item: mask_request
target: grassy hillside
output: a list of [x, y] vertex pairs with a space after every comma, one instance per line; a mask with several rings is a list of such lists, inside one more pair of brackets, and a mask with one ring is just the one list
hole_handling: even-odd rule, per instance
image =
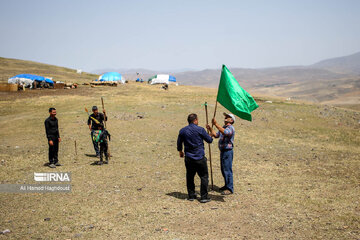
[[[235, 125], [234, 176], [235, 194], [223, 198], [217, 190], [223, 185], [216, 139], [212, 145], [212, 151], [215, 191], [210, 192], [211, 202], [207, 204], [186, 201], [186, 189], [184, 160], [179, 157], [175, 147], [179, 129], [187, 125], [186, 118], [189, 113], [198, 113], [201, 127], [205, 125], [205, 116], [202, 104], [206, 101], [210, 103], [209, 110], [211, 116], [214, 109], [216, 89], [182, 86], [171, 86], [168, 92], [157, 86], [132, 83], [115, 87], [104, 87], [92, 88], [85, 86], [72, 90], [29, 91], [17, 93], [1, 93], [0, 108], [0, 183], [34, 183], [33, 172], [51, 172], [49, 168], [43, 166], [47, 161], [47, 147], [43, 123], [50, 105], [57, 108], [62, 140], [59, 156], [64, 166], [55, 170], [72, 173], [72, 193], [64, 194], [0, 194], [0, 229], [11, 229], [5, 239], [146, 239], [358, 239], [360, 232], [359, 184], [360, 176], [360, 116], [359, 112], [326, 106], [311, 105], [260, 97], [256, 98], [260, 106], [253, 114], [253, 122], [238, 120]], [[86, 124], [87, 116], [83, 108], [101, 104], [99, 96], [104, 96], [109, 118], [108, 129], [112, 135], [110, 146], [113, 157], [109, 165], [91, 166], [93, 149], [88, 128]], [[219, 105], [217, 120], [221, 122], [224, 109]], [[78, 156], [74, 152], [74, 140], [78, 144]], [[197, 177], [195, 186], [199, 191], [199, 181]], [[272, 104], [264, 101], [273, 100]], [[144, 116], [141, 120], [138, 115]]]
[[16, 59], [2, 58], [0, 56], [0, 82], [7, 82], [10, 77], [20, 74], [26, 73], [30, 74], [34, 74], [48, 77], [52, 77], [54, 81], [59, 81], [75, 83], [80, 83], [89, 82], [97, 78], [98, 76], [94, 74], [83, 73], [77, 75], [76, 70], [62, 67], [29, 61], [20, 60]]

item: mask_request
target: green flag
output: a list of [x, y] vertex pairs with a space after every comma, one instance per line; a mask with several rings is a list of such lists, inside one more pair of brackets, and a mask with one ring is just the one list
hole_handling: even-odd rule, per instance
[[229, 70], [225, 65], [223, 65], [220, 80], [217, 97], [217, 101], [221, 104], [228, 110], [232, 113], [241, 118], [252, 122], [251, 112], [259, 107], [253, 98], [253, 97], [240, 86], [238, 82]]

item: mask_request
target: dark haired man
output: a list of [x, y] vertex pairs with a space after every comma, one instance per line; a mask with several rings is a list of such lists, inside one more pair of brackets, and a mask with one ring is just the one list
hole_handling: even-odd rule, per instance
[[102, 129], [102, 127], [103, 121], [107, 121], [107, 115], [105, 118], [104, 114], [106, 114], [106, 112], [104, 108], [103, 113], [99, 113], [98, 110], [97, 106], [93, 106], [92, 108], [93, 114], [90, 115], [88, 119], [88, 123], [89, 129], [91, 132], [91, 137], [96, 155], [96, 157], [100, 157], [99, 143], [95, 141], [94, 140], [94, 133], [100, 129], [98, 128]]
[[[177, 149], [181, 158], [185, 156], [186, 175], [186, 179], [188, 194], [188, 200], [192, 201], [196, 199], [194, 179], [197, 172], [201, 180], [201, 190], [200, 188], [201, 197], [200, 202], [205, 203], [211, 201], [208, 197], [208, 173], [207, 160], [205, 156], [203, 140], [210, 144], [213, 140], [211, 136], [206, 132], [204, 128], [198, 126], [198, 119], [197, 115], [193, 113], [188, 116], [188, 121], [189, 125], [181, 129], [179, 132], [177, 143]], [[183, 144], [185, 153], [185, 155], [183, 151]]]
[[224, 179], [225, 185], [219, 189], [222, 191], [221, 195], [228, 195], [234, 193], [233, 182], [233, 173], [232, 169], [233, 155], [233, 146], [235, 131], [233, 125], [235, 122], [235, 115], [231, 114], [224, 113], [225, 119], [223, 128], [220, 124], [219, 125], [214, 117], [212, 120], [212, 125], [213, 123], [218, 130], [217, 134], [208, 124], [206, 127], [210, 132], [212, 136], [216, 138], [220, 138], [218, 144], [220, 152], [221, 170]]
[[58, 125], [58, 120], [56, 117], [56, 109], [52, 107], [53, 108], [49, 108], [49, 112], [50, 116], [46, 119], [44, 123], [45, 125], [46, 135], [48, 140], [49, 148], [49, 167], [52, 168], [56, 168], [56, 166], [61, 166], [61, 165], [58, 161], [58, 154], [59, 144], [61, 141]]

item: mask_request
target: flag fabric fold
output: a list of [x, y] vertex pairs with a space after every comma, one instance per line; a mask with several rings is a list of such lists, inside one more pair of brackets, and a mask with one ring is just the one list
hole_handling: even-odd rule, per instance
[[258, 105], [250, 94], [243, 89], [235, 78], [229, 70], [225, 65], [223, 65], [220, 80], [217, 97], [217, 101], [232, 113], [241, 118], [249, 121], [253, 121], [252, 120], [251, 112], [258, 108]]

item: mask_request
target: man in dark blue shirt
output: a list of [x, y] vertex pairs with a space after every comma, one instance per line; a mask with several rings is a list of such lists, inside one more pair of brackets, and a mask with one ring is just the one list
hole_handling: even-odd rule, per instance
[[[204, 147], [204, 140], [209, 143], [213, 141], [212, 137], [206, 132], [204, 128], [198, 126], [198, 118], [196, 114], [190, 114], [187, 118], [189, 125], [181, 129], [178, 136], [177, 145], [177, 149], [181, 158], [185, 156], [186, 176], [187, 187], [188, 193], [188, 200], [192, 201], [196, 199], [194, 177], [197, 172], [201, 180], [201, 190], [200, 188], [201, 197], [200, 202], [205, 203], [211, 201], [208, 197], [208, 173], [207, 160], [205, 156]], [[183, 143], [185, 153], [183, 151]]]

